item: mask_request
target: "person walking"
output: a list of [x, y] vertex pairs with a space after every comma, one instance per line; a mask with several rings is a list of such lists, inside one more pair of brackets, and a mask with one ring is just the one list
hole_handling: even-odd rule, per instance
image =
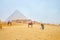
[[44, 24], [41, 24], [41, 27], [43, 31], [44, 29]]

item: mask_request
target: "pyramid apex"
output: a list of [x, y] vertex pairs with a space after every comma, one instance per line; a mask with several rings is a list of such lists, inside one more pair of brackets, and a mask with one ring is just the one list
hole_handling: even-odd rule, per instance
[[15, 11], [19, 11], [17, 8]]
[[13, 12], [13, 13], [16, 12], [21, 12], [17, 9], [16, 8]]

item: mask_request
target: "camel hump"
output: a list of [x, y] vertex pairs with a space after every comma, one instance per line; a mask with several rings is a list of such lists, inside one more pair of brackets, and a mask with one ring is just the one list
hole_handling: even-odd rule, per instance
[[29, 23], [32, 23], [32, 21], [29, 21]]

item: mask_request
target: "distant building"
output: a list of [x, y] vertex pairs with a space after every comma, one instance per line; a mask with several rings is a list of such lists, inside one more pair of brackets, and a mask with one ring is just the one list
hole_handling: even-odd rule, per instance
[[23, 20], [28, 18], [22, 14], [22, 13], [17, 10], [15, 10], [13, 14], [6, 19], [6, 21], [18, 20], [22, 20], [21, 19]]

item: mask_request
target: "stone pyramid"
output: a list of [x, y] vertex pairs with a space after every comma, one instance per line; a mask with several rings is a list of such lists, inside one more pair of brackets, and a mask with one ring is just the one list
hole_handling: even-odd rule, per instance
[[13, 14], [7, 18], [7, 21], [15, 20], [20, 19], [27, 19], [26, 16], [25, 16], [17, 10], [15, 10]]

